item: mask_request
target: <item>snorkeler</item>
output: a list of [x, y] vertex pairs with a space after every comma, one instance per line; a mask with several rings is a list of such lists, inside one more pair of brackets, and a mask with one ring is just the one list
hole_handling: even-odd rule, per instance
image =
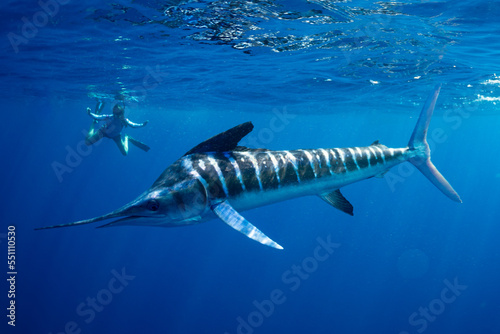
[[[129, 141], [139, 148], [147, 152], [150, 148], [149, 146], [125, 134], [122, 139], [121, 130], [127, 126], [134, 128], [144, 127], [148, 122], [140, 123], [135, 123], [124, 117], [124, 107], [118, 104], [113, 107], [113, 114], [109, 115], [101, 114], [104, 104], [103, 102], [98, 102], [97, 104], [95, 113], [92, 113], [90, 108], [87, 108], [87, 113], [94, 119], [85, 141], [86, 145], [90, 146], [105, 137], [113, 139], [124, 156], [126, 156], [128, 152], [128, 145]], [[107, 121], [105, 125], [96, 130], [95, 127], [99, 121]]]

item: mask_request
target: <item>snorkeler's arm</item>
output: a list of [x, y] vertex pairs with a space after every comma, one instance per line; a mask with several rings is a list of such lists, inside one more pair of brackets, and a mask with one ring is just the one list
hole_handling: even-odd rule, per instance
[[133, 128], [145, 127], [143, 126], [147, 125], [148, 121], [146, 120], [145, 122], [141, 123], [135, 123], [133, 122], [128, 119], [126, 119], [127, 125]]
[[90, 111], [90, 108], [87, 108], [87, 113], [95, 120], [96, 120], [100, 121], [109, 119], [113, 118], [113, 115], [107, 115], [95, 114]]

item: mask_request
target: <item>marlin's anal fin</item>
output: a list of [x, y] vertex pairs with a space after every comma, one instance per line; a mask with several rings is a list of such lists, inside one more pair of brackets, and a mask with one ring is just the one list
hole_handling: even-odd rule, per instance
[[230, 226], [250, 238], [262, 244], [275, 248], [280, 249], [284, 248], [272, 240], [263, 233], [238, 213], [227, 201], [223, 201], [212, 206], [211, 208], [214, 213], [223, 221]]
[[338, 189], [334, 191], [333, 192], [321, 194], [320, 197], [326, 202], [336, 208], [352, 216], [353, 214], [353, 207], [351, 203], [342, 195], [339, 189]]

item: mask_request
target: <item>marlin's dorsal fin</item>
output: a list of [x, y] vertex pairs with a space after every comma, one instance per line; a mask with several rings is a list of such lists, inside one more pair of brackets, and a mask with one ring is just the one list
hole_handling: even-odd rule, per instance
[[352, 216], [353, 214], [353, 207], [351, 203], [342, 195], [339, 189], [336, 190], [330, 193], [325, 193], [320, 195], [321, 198], [326, 202], [336, 208]]
[[246, 122], [234, 127], [211, 138], [199, 144], [187, 152], [184, 156], [196, 153], [215, 152], [225, 152], [234, 150], [237, 146], [240, 140], [253, 130], [254, 126], [251, 122]]
[[373, 142], [370, 146], [372, 146], [379, 145], [379, 143], [380, 145], [379, 140], [377, 140]]
[[268, 152], [269, 150], [270, 149], [257, 148], [259, 149], [250, 148], [243, 146], [236, 146], [233, 151], [242, 152], [246, 152], [250, 151], [255, 153], [256, 152]]
[[223, 201], [211, 207], [212, 211], [223, 221], [230, 226], [248, 237], [262, 244], [275, 248], [280, 249], [284, 248], [278, 244], [268, 237], [238, 213], [227, 201]]

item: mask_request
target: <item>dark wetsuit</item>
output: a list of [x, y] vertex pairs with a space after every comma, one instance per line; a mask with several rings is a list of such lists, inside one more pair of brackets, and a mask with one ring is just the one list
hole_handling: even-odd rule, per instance
[[[129, 126], [133, 128], [137, 128], [145, 126], [148, 122], [140, 123], [135, 123], [129, 120], [122, 115], [121, 117], [113, 114], [107, 115], [96, 114], [91, 112], [87, 113], [95, 120], [86, 139], [86, 145], [92, 145], [104, 137], [110, 138], [114, 140], [123, 155], [127, 155], [128, 151], [128, 140], [132, 143], [145, 151], [149, 150], [148, 146], [126, 135], [122, 139], [121, 132], [125, 126]], [[97, 121], [106, 121], [106, 123], [95, 132], [94, 126]]]
[[92, 118], [98, 121], [107, 121], [105, 125], [98, 130], [102, 131], [104, 136], [109, 138], [113, 138], [120, 135], [121, 131], [125, 126], [129, 126], [133, 128], [137, 128], [145, 126], [148, 122], [140, 123], [135, 123], [131, 121], [124, 117], [120, 118], [112, 114], [108, 115], [100, 115], [92, 113], [88, 113]]

